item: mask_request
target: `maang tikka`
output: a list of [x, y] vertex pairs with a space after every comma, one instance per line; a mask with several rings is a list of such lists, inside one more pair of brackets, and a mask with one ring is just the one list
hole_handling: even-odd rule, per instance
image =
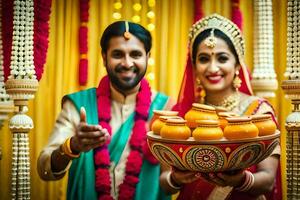
[[206, 39], [208, 40], [204, 40], [206, 41], [204, 42], [206, 46], [210, 48], [214, 48], [216, 46], [217, 40], [214, 34], [214, 30], [216, 29], [212, 29], [210, 33], [210, 36]]

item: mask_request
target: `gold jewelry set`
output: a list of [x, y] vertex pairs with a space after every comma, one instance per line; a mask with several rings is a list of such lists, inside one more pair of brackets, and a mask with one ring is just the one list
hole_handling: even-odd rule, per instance
[[71, 137], [67, 139], [66, 139], [64, 143], [60, 145], [59, 151], [61, 155], [65, 155], [71, 159], [78, 158], [80, 156], [80, 152], [79, 154], [74, 154], [72, 151], [70, 143], [71, 141]]
[[224, 108], [228, 111], [232, 111], [235, 107], [237, 107], [240, 101], [241, 95], [239, 92], [234, 92], [234, 93], [223, 100], [220, 103], [216, 104], [210, 104], [212, 103], [205, 102], [205, 104], [210, 105], [216, 107]]

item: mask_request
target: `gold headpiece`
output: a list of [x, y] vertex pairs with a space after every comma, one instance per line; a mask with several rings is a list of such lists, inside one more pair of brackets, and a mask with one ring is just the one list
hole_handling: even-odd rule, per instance
[[130, 39], [131, 35], [131, 33], [129, 31], [129, 25], [128, 21], [125, 21], [125, 30], [124, 34], [123, 34], [125, 39], [128, 40]]
[[208, 29], [217, 29], [221, 31], [227, 36], [229, 37], [237, 53], [240, 63], [244, 63], [245, 46], [243, 37], [239, 29], [233, 22], [228, 19], [217, 14], [214, 14], [203, 18], [195, 23], [190, 30], [189, 36], [190, 44], [190, 51], [192, 56], [192, 50], [194, 41], [197, 36], [202, 32]]

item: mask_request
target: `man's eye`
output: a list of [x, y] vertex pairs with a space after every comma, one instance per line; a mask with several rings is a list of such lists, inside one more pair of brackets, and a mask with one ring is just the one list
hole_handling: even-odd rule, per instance
[[114, 52], [113, 54], [112, 52], [112, 57], [117, 58], [121, 58], [122, 57], [122, 53], [118, 52]]
[[138, 51], [135, 51], [130, 54], [132, 56], [130, 57], [137, 58], [138, 58], [142, 56], [142, 53]]

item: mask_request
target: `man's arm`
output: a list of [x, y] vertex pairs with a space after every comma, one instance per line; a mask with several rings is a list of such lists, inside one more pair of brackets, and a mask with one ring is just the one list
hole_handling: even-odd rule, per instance
[[[86, 112], [84, 108], [81, 108], [79, 117], [77, 111], [74, 115], [74, 107], [70, 110], [65, 111], [64, 108], [69, 106], [64, 106], [62, 112], [57, 121], [55, 126], [55, 130], [53, 134], [52, 140], [57, 141], [52, 150], [42, 152], [38, 162], [41, 166], [38, 166], [40, 175], [42, 179], [48, 180], [59, 179], [63, 177], [68, 168], [70, 161], [71, 160], [79, 156], [80, 153], [89, 151], [104, 144], [109, 138], [109, 134], [107, 130], [102, 128], [100, 125], [91, 125], [87, 124], [86, 117]], [[61, 121], [65, 121], [62, 126], [59, 125]], [[61, 135], [68, 135], [62, 138]], [[73, 113], [70, 117], [69, 113]], [[76, 120], [73, 116], [77, 116]], [[43, 162], [44, 159], [47, 162]], [[41, 171], [42, 168], [45, 171]]]
[[[70, 159], [65, 156], [67, 155], [61, 155], [60, 151], [60, 147], [66, 140], [68, 138], [74, 135], [76, 130], [76, 125], [79, 123], [80, 119], [79, 115], [75, 107], [71, 101], [65, 101], [63, 105], [62, 110], [57, 118], [53, 129], [47, 145], [42, 151], [39, 156], [37, 166], [38, 172], [41, 178], [45, 180], [56, 180], [61, 178], [64, 176], [65, 172], [68, 168], [68, 164], [70, 164]], [[61, 165], [62, 166], [56, 167], [51, 164], [54, 163]], [[53, 153], [53, 158], [52, 156]]]

